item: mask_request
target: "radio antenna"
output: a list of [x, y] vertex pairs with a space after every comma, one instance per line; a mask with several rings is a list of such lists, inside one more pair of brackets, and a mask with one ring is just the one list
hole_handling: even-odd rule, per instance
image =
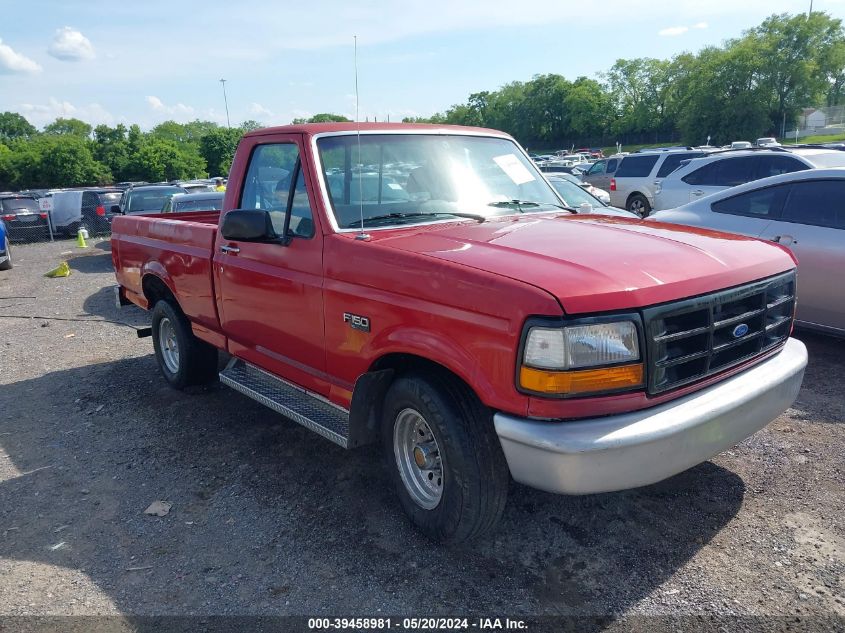
[[358, 73], [357, 54], [357, 35], [353, 36], [354, 42], [354, 64], [355, 86], [355, 112], [358, 158], [356, 162], [356, 167], [358, 168], [359, 190], [360, 231], [355, 239], [360, 240], [369, 240], [370, 236], [364, 232], [363, 191], [363, 181], [362, 179], [363, 165], [361, 161], [361, 141], [360, 128], [359, 105]]

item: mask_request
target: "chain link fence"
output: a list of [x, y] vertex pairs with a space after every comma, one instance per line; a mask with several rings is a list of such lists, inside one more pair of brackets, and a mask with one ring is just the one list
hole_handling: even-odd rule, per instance
[[62, 192], [62, 196], [50, 196], [27, 192], [16, 193], [0, 192], [0, 219], [5, 225], [10, 244], [25, 244], [63, 240], [77, 240], [80, 229], [87, 238], [100, 237], [109, 237], [111, 232], [112, 205], [119, 197], [119, 192], [114, 200], [103, 194], [84, 191]]

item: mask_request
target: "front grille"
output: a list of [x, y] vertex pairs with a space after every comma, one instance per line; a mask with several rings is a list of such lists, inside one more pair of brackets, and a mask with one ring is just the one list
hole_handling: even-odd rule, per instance
[[729, 368], [765, 352], [784, 342], [790, 333], [795, 303], [795, 272], [789, 273], [731, 289], [650, 308], [643, 310], [649, 373], [648, 390], [650, 394], [658, 394], [701, 379]]

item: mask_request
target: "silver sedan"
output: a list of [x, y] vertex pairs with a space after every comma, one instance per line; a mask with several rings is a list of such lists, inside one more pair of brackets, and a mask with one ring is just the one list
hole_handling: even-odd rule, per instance
[[826, 333], [845, 337], [845, 182], [845, 168], [815, 169], [783, 174], [755, 181], [725, 190], [674, 209], [655, 212], [647, 221], [667, 222], [707, 228], [756, 237], [777, 243], [791, 251], [798, 261], [799, 278], [798, 282], [799, 296], [796, 320], [798, 325]]

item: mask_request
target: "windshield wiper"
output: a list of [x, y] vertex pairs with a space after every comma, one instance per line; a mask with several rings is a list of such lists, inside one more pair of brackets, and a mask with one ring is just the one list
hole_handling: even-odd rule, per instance
[[[483, 223], [487, 218], [481, 214], [458, 212], [394, 212], [392, 213], [366, 217], [362, 219], [365, 224], [372, 221], [377, 221], [395, 219], [404, 219], [420, 217], [437, 216], [452, 216], [477, 220], [479, 223]], [[361, 219], [348, 223], [345, 228], [355, 228], [361, 225]]]
[[500, 208], [515, 208], [521, 213], [525, 213], [522, 207], [530, 207], [549, 206], [568, 211], [572, 213], [577, 213], [577, 210], [571, 207], [548, 202], [537, 202], [515, 199], [505, 201], [496, 201], [488, 203], [488, 206]]

